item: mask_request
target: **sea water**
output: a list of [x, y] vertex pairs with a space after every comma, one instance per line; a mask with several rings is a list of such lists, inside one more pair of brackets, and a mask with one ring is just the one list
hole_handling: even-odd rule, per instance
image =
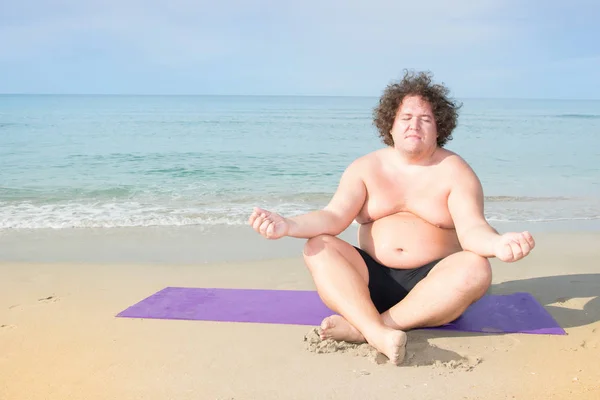
[[[88, 227], [103, 228], [123, 227], [244, 224], [255, 205], [291, 216], [325, 206], [334, 192], [344, 168], [356, 158], [383, 146], [372, 123], [372, 112], [378, 101], [376, 97], [212, 96], [110, 96], [0, 95], [0, 230]], [[485, 214], [490, 222], [535, 222], [539, 223], [593, 221], [600, 218], [600, 101], [477, 99], [463, 99], [458, 126], [446, 148], [457, 152], [470, 163], [482, 182], [486, 199]]]

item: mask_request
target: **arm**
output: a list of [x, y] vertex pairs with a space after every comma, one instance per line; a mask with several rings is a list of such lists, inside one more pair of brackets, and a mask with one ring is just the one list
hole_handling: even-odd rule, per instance
[[289, 225], [289, 230], [287, 235], [296, 238], [309, 238], [317, 236], [321, 234], [327, 234], [335, 236], [341, 233], [349, 226], [359, 213], [366, 200], [366, 188], [361, 176], [359, 174], [357, 162], [354, 162], [345, 170], [342, 176], [338, 187], [334, 195], [328, 204], [324, 209], [294, 217], [286, 218]]
[[463, 249], [467, 250], [485, 257], [494, 257], [496, 254], [496, 249], [501, 237], [497, 231], [489, 225], [484, 216], [484, 199], [482, 185], [473, 170], [465, 163], [462, 161], [456, 166], [455, 181], [451, 189], [448, 199], [448, 207], [454, 223], [458, 238]]

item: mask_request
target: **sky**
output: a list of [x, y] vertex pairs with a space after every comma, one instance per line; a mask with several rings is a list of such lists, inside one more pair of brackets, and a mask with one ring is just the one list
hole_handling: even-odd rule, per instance
[[600, 99], [600, 2], [596, 0], [425, 0], [413, 1], [391, 0], [163, 0], [0, 0], [0, 93], [105, 94], [183, 94], [379, 96], [387, 84], [399, 79], [405, 69], [431, 71], [436, 81], [446, 83], [457, 98], [517, 98]]

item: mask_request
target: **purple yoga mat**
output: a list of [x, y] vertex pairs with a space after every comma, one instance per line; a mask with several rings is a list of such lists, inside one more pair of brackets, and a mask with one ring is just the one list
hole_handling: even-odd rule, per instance
[[[322, 319], [334, 313], [324, 305], [315, 291], [240, 289], [167, 287], [121, 312], [116, 317], [191, 320], [309, 325], [318, 326]], [[565, 332], [545, 309], [529, 293], [515, 293], [508, 295], [487, 295], [469, 307], [461, 317], [449, 324], [434, 329], [474, 332], [497, 333], [521, 333], [565, 335]]]

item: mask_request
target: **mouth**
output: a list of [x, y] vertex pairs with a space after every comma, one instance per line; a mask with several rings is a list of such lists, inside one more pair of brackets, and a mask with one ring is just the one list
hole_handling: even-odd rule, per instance
[[416, 139], [421, 140], [421, 137], [419, 135], [415, 135], [413, 134], [411, 135], [407, 135], [406, 134], [405, 139]]

